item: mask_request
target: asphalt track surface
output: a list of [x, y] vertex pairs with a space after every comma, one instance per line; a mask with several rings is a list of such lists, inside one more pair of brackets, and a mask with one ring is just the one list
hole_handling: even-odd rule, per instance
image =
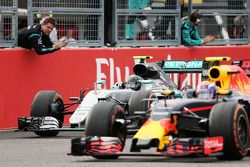
[[[72, 138], [78, 137], [84, 134], [80, 132], [60, 132], [57, 137], [49, 138], [41, 138], [37, 136], [32, 132], [16, 132], [13, 130], [9, 131], [0, 131], [0, 166], [3, 167], [114, 167], [182, 167], [225, 167], [249, 167], [250, 161], [250, 156], [246, 157], [240, 161], [220, 161], [215, 158], [211, 157], [207, 158], [178, 158], [156, 157], [127, 157], [129, 156], [120, 157], [116, 160], [98, 160], [91, 157], [81, 156], [73, 157], [75, 156], [68, 156], [67, 154], [70, 150], [70, 143]], [[131, 140], [127, 140], [127, 144], [130, 144]], [[124, 150], [128, 150], [127, 146]]]

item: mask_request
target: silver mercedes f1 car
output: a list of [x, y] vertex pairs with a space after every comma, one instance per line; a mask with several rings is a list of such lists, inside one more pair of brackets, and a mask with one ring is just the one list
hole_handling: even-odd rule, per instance
[[[40, 136], [56, 136], [61, 131], [85, 131], [85, 122], [88, 115], [93, 111], [93, 106], [102, 101], [112, 101], [118, 103], [126, 111], [127, 127], [128, 131], [132, 133], [136, 132], [141, 125], [147, 120], [146, 116], [138, 111], [148, 111], [151, 103], [155, 100], [162, 97], [161, 90], [173, 90], [175, 94], [174, 98], [182, 98], [183, 92], [179, 91], [177, 85], [170, 79], [168, 74], [162, 68], [161, 63], [158, 62], [154, 63], [147, 63], [145, 59], [151, 59], [151, 56], [136, 56], [135, 59], [139, 59], [141, 61], [133, 66], [133, 70], [134, 74], [128, 77], [126, 81], [122, 83], [116, 83], [112, 88], [108, 89], [105, 88], [105, 81], [100, 81], [95, 83], [95, 88], [91, 89], [85, 89], [80, 91], [80, 97], [70, 97], [71, 102], [65, 104], [62, 97], [58, 92], [51, 90], [44, 90], [40, 91], [34, 96], [30, 112], [30, 116], [26, 117], [18, 117], [18, 129], [22, 131], [33, 131]], [[64, 126], [64, 115], [71, 115], [69, 119], [70, 126]], [[104, 88], [99, 90], [97, 84], [102, 84]], [[75, 106], [78, 106], [73, 110], [70, 108]]]

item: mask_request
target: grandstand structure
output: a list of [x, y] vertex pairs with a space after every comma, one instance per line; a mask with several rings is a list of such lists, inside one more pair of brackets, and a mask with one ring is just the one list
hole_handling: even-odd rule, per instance
[[[181, 18], [191, 13], [191, 11], [198, 10], [203, 14], [203, 19], [199, 29], [201, 37], [211, 34], [215, 36], [216, 40], [208, 45], [247, 45], [250, 41], [250, 33], [249, 29], [250, 21], [250, 0], [185, 0], [184, 7], [177, 1], [174, 3], [167, 3], [172, 1], [158, 0], [149, 0], [147, 4], [141, 5], [130, 5], [137, 0], [112, 0], [112, 24], [109, 31], [109, 37], [114, 44], [118, 47], [169, 46], [180, 46], [180, 30]], [[68, 47], [100, 47], [104, 46], [105, 36], [104, 28], [105, 24], [105, 0], [13, 0], [0, 0], [0, 48], [11, 47], [16, 47], [17, 33], [19, 28], [37, 23], [45, 16], [53, 16], [57, 21], [57, 30], [58, 38], [66, 36], [71, 39]]]

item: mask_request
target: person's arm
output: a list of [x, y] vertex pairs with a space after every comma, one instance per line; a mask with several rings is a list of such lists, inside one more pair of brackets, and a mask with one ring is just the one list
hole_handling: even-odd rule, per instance
[[60, 49], [60, 47], [56, 47], [53, 45], [51, 44], [53, 43], [46, 44], [46, 46], [44, 46], [42, 42], [41, 35], [39, 34], [33, 34], [29, 36], [29, 41], [31, 42], [32, 48], [36, 49], [35, 50], [38, 55], [43, 55], [49, 53], [51, 53]]
[[[196, 38], [197, 39], [192, 39], [189, 32], [188, 28], [184, 28], [186, 27], [182, 28], [181, 33], [182, 37], [182, 41], [184, 45], [189, 46], [199, 46], [203, 44], [203, 41], [200, 37], [198, 33], [197, 31], [195, 36]], [[196, 35], [198, 34], [198, 36]]]
[[[199, 34], [198, 32], [198, 28], [199, 27], [195, 26], [194, 37], [193, 35], [194, 39], [201, 41], [202, 41], [202, 39]], [[201, 43], [202, 45], [202, 42]]]
[[207, 35], [207, 36], [203, 38], [203, 44], [206, 44], [211, 42], [215, 40], [215, 37], [212, 35]]

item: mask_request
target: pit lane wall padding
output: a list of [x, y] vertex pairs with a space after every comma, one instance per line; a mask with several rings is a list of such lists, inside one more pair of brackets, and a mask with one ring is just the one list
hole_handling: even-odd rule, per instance
[[[202, 59], [207, 56], [230, 56], [234, 60], [249, 58], [250, 46], [228, 46], [210, 47], [177, 47], [155, 48], [72, 48], [62, 49], [55, 53], [39, 56], [33, 51], [23, 49], [19, 48], [15, 49], [0, 49], [0, 61], [1, 71], [0, 76], [1, 80], [0, 85], [0, 129], [11, 128], [17, 127], [17, 118], [21, 116], [29, 116], [31, 103], [34, 96], [39, 90], [57, 90], [63, 97], [65, 102], [69, 102], [69, 97], [75, 96], [79, 96], [79, 89], [94, 87], [95, 80], [107, 79], [107, 87], [118, 81], [124, 81], [127, 75], [132, 74], [132, 68], [134, 64], [133, 56], [149, 55], [154, 57], [151, 61], [155, 61], [164, 59], [183, 60], [187, 60]], [[188, 83], [195, 87], [198, 77], [196, 74], [188, 77], [181, 78], [182, 85]], [[174, 81], [177, 82], [179, 77], [172, 75]], [[65, 120], [67, 125], [69, 115]]]

